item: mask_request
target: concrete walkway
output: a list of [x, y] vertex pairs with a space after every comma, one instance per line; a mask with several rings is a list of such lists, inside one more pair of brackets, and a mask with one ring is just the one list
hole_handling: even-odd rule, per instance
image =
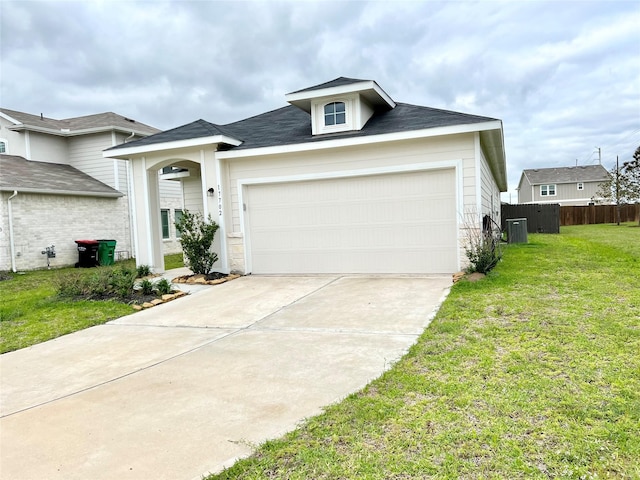
[[220, 285], [198, 288], [187, 297], [38, 345], [0, 356], [0, 479], [199, 479], [208, 472], [215, 472], [249, 454], [255, 445], [294, 429], [299, 422], [366, 385], [402, 356], [423, 330], [451, 285], [450, 277], [278, 276], [246, 276]]

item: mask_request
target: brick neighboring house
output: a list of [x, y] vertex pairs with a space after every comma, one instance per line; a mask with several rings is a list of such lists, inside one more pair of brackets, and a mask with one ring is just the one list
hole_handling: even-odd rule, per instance
[[518, 203], [522, 204], [543, 203], [556, 203], [564, 206], [571, 205], [588, 205], [597, 201], [596, 195], [601, 183], [609, 178], [609, 173], [602, 165], [591, 165], [589, 166], [563, 167], [554, 168], [528, 169], [523, 171], [517, 188], [518, 194]]
[[[128, 162], [121, 160], [105, 159], [101, 153], [105, 149], [154, 134], [161, 130], [114, 113], [104, 113], [60, 120], [2, 108], [0, 112], [0, 270], [24, 270], [47, 267], [47, 258], [41, 253], [45, 248], [55, 244], [56, 258], [50, 260], [52, 266], [72, 265], [79, 259], [75, 239], [115, 239], [120, 257], [134, 255], [135, 236], [131, 213], [132, 199], [129, 194], [131, 174]], [[180, 213], [183, 205], [182, 190], [179, 182], [159, 181], [159, 206], [165, 224], [162, 228], [166, 252], [181, 250], [172, 223], [176, 211]]]

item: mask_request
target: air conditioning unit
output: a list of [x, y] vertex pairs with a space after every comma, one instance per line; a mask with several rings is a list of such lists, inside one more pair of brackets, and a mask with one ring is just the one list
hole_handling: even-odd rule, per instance
[[514, 219], [506, 219], [507, 233], [507, 239], [508, 243], [528, 243], [527, 226], [527, 218], [518, 218]]

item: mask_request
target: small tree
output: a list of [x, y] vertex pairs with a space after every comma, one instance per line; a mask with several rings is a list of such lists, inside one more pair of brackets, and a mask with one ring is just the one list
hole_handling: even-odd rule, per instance
[[[637, 203], [640, 203], [640, 144], [636, 149], [633, 155], [633, 159], [623, 163], [622, 169], [628, 180], [629, 197]], [[639, 219], [639, 226], [640, 224], [640, 217]]]
[[215, 234], [219, 227], [217, 223], [213, 221], [210, 215], [206, 221], [200, 212], [192, 213], [185, 209], [182, 216], [176, 223], [176, 227], [181, 233], [181, 241], [185, 262], [195, 274], [206, 274], [210, 273], [214, 263], [218, 260], [217, 254], [211, 250]]
[[633, 155], [633, 159], [623, 163], [621, 167], [617, 163], [609, 172], [609, 178], [601, 183], [599, 188], [594, 198], [599, 198], [610, 202], [618, 206], [640, 202], [640, 146], [638, 146]]

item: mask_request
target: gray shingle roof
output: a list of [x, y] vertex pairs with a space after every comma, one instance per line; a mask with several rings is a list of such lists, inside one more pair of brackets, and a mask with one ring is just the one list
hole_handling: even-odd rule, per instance
[[0, 111], [17, 121], [26, 126], [42, 128], [58, 131], [68, 129], [71, 133], [82, 130], [91, 129], [116, 127], [120, 129], [129, 131], [134, 130], [139, 133], [149, 135], [160, 132], [160, 130], [145, 124], [111, 112], [90, 115], [65, 119], [60, 120], [3, 108]]
[[0, 155], [0, 191], [11, 191], [53, 194], [106, 197], [121, 197], [123, 194], [103, 183], [69, 165], [34, 161], [30, 161], [20, 156]]
[[139, 146], [193, 139], [219, 135], [234, 137], [234, 135], [227, 133], [224, 128], [201, 119], [173, 129], [168, 130], [146, 137], [110, 148], [109, 150], [120, 148], [127, 148], [133, 146]]
[[606, 169], [601, 165], [591, 165], [589, 166], [563, 167], [536, 169], [525, 169], [523, 172], [531, 185], [572, 183], [583, 182], [597, 182], [607, 180], [609, 175]]
[[346, 77], [339, 77], [335, 79], [315, 86], [314, 86], [292, 92], [289, 93], [292, 94], [299, 93], [318, 90], [335, 87], [357, 83], [371, 81], [369, 80], [348, 78]]
[[231, 148], [235, 150], [313, 142], [320, 142], [340, 138], [347, 138], [413, 131], [431, 128], [480, 123], [497, 120], [492, 118], [401, 103], [397, 103], [396, 107], [390, 110], [376, 113], [361, 130], [330, 134], [312, 135], [310, 114], [294, 106], [288, 106], [243, 120], [221, 126], [201, 120], [135, 141], [113, 147], [108, 150], [154, 144], [220, 134], [234, 138], [243, 142], [240, 146]]

